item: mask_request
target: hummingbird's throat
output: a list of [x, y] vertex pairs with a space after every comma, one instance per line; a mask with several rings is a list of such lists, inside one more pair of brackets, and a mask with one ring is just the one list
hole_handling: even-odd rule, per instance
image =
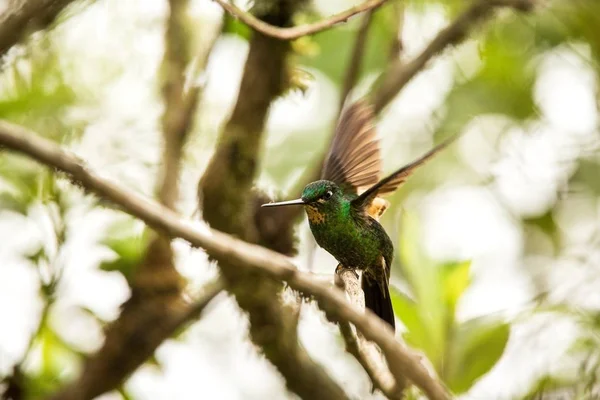
[[325, 215], [319, 211], [316, 207], [311, 205], [306, 205], [305, 208], [310, 223], [315, 224], [320, 224], [324, 222], [325, 220]]

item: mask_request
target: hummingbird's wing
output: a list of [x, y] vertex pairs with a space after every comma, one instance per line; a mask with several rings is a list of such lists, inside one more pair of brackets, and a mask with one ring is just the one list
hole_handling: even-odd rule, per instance
[[376, 196], [393, 192], [410, 177], [415, 170], [435, 156], [439, 152], [444, 149], [456, 139], [456, 135], [438, 145], [418, 159], [387, 176], [363, 192], [356, 198], [352, 202], [352, 206], [358, 209], [363, 209], [369, 205], [374, 200]]
[[335, 182], [339, 186], [347, 193], [357, 194], [359, 188], [370, 187], [378, 182], [381, 171], [381, 161], [379, 143], [375, 130], [373, 109], [366, 101], [358, 101], [346, 109], [343, 113], [336, 128], [332, 145], [325, 161], [321, 178]]

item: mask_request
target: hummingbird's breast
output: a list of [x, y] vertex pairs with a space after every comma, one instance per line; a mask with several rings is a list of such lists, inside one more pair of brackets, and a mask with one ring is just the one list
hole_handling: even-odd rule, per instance
[[376, 221], [365, 213], [364, 215], [350, 213], [346, 215], [342, 213], [321, 213], [315, 208], [306, 207], [310, 227], [317, 243], [346, 267], [361, 269], [367, 269], [380, 264], [382, 255], [390, 264], [393, 252], [392, 243], [382, 226]]

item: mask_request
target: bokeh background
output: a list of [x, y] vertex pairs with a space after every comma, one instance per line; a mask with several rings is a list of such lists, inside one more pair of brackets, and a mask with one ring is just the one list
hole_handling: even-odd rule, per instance
[[[386, 172], [410, 162], [449, 135], [462, 133], [460, 140], [417, 173], [390, 200], [393, 204], [381, 220], [397, 246], [392, 276], [394, 307], [406, 342], [425, 353], [445, 382], [464, 399], [526, 399], [545, 394], [563, 398], [595, 398], [600, 364], [600, 141], [599, 116], [600, 2], [593, 0], [546, 0], [530, 15], [504, 10], [462, 44], [434, 59], [396, 98], [377, 121]], [[119, 306], [129, 295], [127, 277], [144, 252], [143, 224], [98, 203], [61, 176], [21, 157], [0, 152], [0, 377], [9, 376], [15, 363], [23, 363], [28, 398], [44, 397], [77, 375], [82, 355], [100, 348], [103, 326], [118, 316]], [[103, 0], [76, 3], [65, 11], [51, 29], [36, 34], [5, 56], [0, 74], [0, 117], [26, 126], [70, 148], [102, 174], [152, 196], [160, 160], [162, 102], [159, 83], [167, 3], [162, 0]], [[276, 371], [248, 341], [247, 320], [230, 296], [222, 294], [197, 323], [159, 348], [154, 358], [137, 371], [118, 392], [103, 395], [102, 399], [236, 399], [293, 398]], [[337, 118], [340, 90], [360, 20], [355, 18], [331, 30], [295, 41], [292, 60], [303, 83], [271, 106], [258, 185], [272, 193], [287, 193], [325, 150]], [[218, 35], [205, 71], [190, 77], [190, 84], [205, 85], [193, 132], [186, 149], [179, 210], [190, 217], [196, 209], [197, 182], [209, 160], [219, 131], [236, 101], [251, 30], [227, 16], [211, 1], [191, 0], [192, 40], [199, 52]], [[390, 61], [388, 48], [401, 37], [403, 59], [413, 57], [469, 3], [461, 0], [395, 0], [378, 10], [371, 26], [360, 81], [351, 98], [360, 98]], [[345, 349], [337, 331], [313, 305], [304, 305], [300, 326], [300, 341], [354, 397], [371, 398], [369, 378]], [[177, 268], [188, 280], [191, 293], [218, 273], [202, 251], [176, 240]], [[300, 244], [297, 266], [331, 274], [336, 261], [314, 245], [305, 220], [297, 228]], [[359, 3], [351, 0], [315, 0], [298, 18], [299, 23], [313, 21]]]

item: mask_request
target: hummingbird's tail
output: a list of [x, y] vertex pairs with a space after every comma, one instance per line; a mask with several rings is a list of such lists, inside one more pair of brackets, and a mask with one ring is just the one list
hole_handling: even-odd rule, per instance
[[363, 273], [361, 286], [365, 297], [365, 306], [377, 315], [384, 321], [391, 325], [392, 328], [395, 332], [395, 318], [390, 295], [387, 283], [380, 284], [376, 279], [367, 274]]

